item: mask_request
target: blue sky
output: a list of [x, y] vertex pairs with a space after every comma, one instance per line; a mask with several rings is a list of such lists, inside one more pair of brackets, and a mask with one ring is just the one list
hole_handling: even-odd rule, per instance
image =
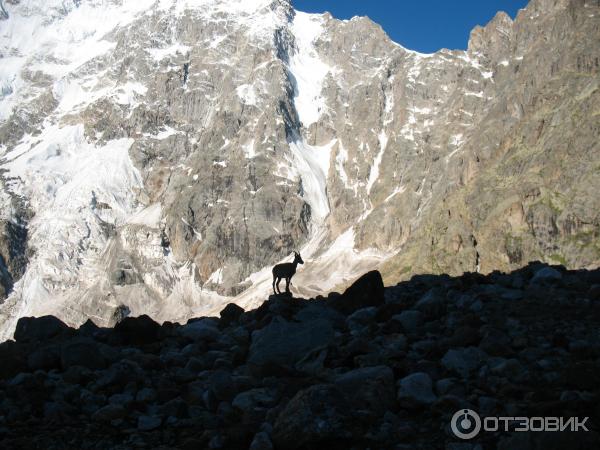
[[291, 0], [296, 10], [308, 12], [319, 12], [329, 11], [335, 18], [348, 19], [356, 15], [367, 16], [382, 26], [388, 35], [395, 41], [409, 49], [429, 53], [445, 48], [454, 49], [466, 49], [470, 30], [476, 25], [485, 25], [501, 9], [514, 18], [518, 10], [526, 6], [528, 0], [419, 0], [415, 2], [407, 0], [402, 1], [386, 0]]

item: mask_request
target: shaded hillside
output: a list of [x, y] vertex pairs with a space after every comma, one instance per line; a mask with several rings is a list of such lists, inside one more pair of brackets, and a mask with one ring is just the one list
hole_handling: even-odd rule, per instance
[[146, 316], [122, 319], [114, 328], [99, 328], [89, 321], [76, 331], [51, 316], [20, 319], [13, 340], [0, 344], [0, 443], [3, 448], [86, 449], [122, 448], [247, 449], [480, 448], [452, 446], [458, 441], [449, 431], [450, 418], [459, 408], [471, 408], [483, 416], [589, 416], [587, 433], [483, 433], [473, 441], [488, 449], [578, 449], [598, 447], [600, 384], [600, 271], [571, 271], [536, 263], [508, 274], [496, 272], [486, 276], [470, 273], [459, 277], [424, 275], [385, 289], [378, 271], [362, 276], [343, 294], [308, 300], [283, 296], [271, 298], [255, 310], [245, 312], [231, 303], [216, 317], [192, 318], [187, 324], [155, 323]]

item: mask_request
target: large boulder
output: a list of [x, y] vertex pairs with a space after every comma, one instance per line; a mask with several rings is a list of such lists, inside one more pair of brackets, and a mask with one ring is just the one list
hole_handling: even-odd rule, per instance
[[464, 348], [449, 349], [442, 359], [442, 364], [446, 369], [466, 378], [483, 364], [487, 360], [488, 356], [485, 352], [476, 347], [462, 347]]
[[384, 287], [381, 275], [376, 269], [363, 275], [358, 279], [341, 295], [328, 300], [329, 305], [346, 315], [350, 314], [359, 309], [371, 306], [378, 306], [384, 304]]
[[367, 411], [374, 416], [380, 416], [387, 410], [393, 406], [395, 394], [394, 379], [394, 375], [392, 369], [386, 366], [375, 366], [373, 367], [365, 367], [352, 370], [336, 377], [334, 381], [335, 385], [344, 393], [356, 409], [362, 409]]
[[0, 343], [0, 379], [8, 379], [27, 369], [27, 359], [26, 346], [12, 341], [7, 341]]
[[432, 388], [433, 384], [432, 380], [428, 374], [423, 372], [419, 372], [408, 375], [399, 381], [398, 399], [400, 403], [407, 407], [416, 407], [429, 405], [436, 401], [437, 398], [434, 394]]
[[46, 315], [48, 316], [36, 317], [23, 317], [18, 320], [14, 334], [15, 341], [20, 342], [38, 342], [53, 338], [60, 335], [65, 335], [72, 331], [67, 325], [54, 316]]
[[182, 336], [194, 341], [215, 341], [220, 337], [221, 333], [218, 327], [218, 323], [211, 319], [203, 318], [205, 319], [191, 321], [179, 328], [178, 333]]
[[301, 370], [303, 365], [307, 365], [308, 361], [313, 355], [317, 358], [324, 352], [329, 344], [333, 341], [334, 333], [332, 325], [326, 319], [320, 319], [310, 322], [295, 323], [276, 317], [269, 325], [252, 333], [252, 340], [249, 352], [248, 363], [252, 370], [259, 373], [265, 373], [283, 369], [288, 370], [294, 369]]
[[359, 432], [353, 424], [352, 414], [354, 410], [344, 394], [335, 386], [323, 384], [318, 384], [298, 392], [283, 409], [275, 421], [272, 437], [276, 448], [287, 449], [300, 449], [325, 448], [332, 444], [339, 445], [352, 440], [353, 434]]
[[84, 339], [80, 339], [70, 341], [61, 347], [60, 356], [60, 360], [63, 371], [73, 366], [81, 366], [90, 369], [102, 369], [107, 367], [107, 362], [100, 350], [100, 345], [92, 340]]
[[221, 322], [222, 325], [226, 326], [237, 321], [242, 314], [244, 313], [244, 309], [234, 303], [230, 303], [220, 312]]
[[145, 314], [138, 317], [127, 317], [115, 325], [115, 331], [124, 343], [131, 344], [147, 344], [157, 341], [160, 325]]

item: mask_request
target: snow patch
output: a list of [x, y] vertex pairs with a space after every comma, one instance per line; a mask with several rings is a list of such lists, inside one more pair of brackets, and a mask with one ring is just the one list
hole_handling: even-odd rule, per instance
[[223, 268], [221, 267], [212, 273], [207, 280], [207, 283], [217, 284], [218, 285], [222, 284], [223, 280]]
[[257, 97], [253, 85], [245, 84], [236, 88], [236, 92], [238, 96], [243, 103], [247, 105], [251, 105], [255, 106], [257, 103]]
[[191, 47], [184, 45], [180, 43], [176, 43], [164, 48], [146, 48], [145, 51], [151, 55], [153, 59], [159, 62], [169, 56], [180, 54], [184, 55], [190, 51]]
[[326, 189], [329, 169], [331, 149], [337, 140], [335, 139], [323, 146], [312, 146], [307, 144], [302, 140], [298, 140], [290, 142], [289, 147], [291, 151], [292, 158], [291, 163], [291, 171], [296, 174], [301, 178], [303, 191], [303, 198], [311, 207], [312, 218], [316, 224], [321, 224], [329, 213], [329, 204]]
[[160, 224], [160, 221], [162, 213], [162, 208], [160, 203], [154, 203], [135, 213], [127, 219], [127, 223], [129, 224], [146, 226], [152, 228], [158, 228]]
[[247, 159], [251, 159], [255, 157], [256, 156], [255, 147], [255, 142], [253, 138], [251, 141], [241, 146]]
[[325, 77], [331, 68], [321, 60], [315, 48], [314, 43], [323, 32], [323, 19], [320, 15], [296, 12], [291, 28], [295, 38], [296, 50], [290, 59], [288, 68], [295, 81], [294, 103], [300, 120], [306, 128], [319, 119], [326, 106], [325, 101], [321, 94]]
[[381, 130], [378, 136], [379, 144], [379, 151], [375, 158], [369, 174], [369, 178], [366, 185], [367, 193], [370, 193], [372, 187], [379, 176], [379, 169], [384, 152], [388, 142], [388, 138], [384, 130]]

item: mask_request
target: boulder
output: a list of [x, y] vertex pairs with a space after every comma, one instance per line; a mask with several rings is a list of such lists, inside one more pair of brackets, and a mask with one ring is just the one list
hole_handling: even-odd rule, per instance
[[355, 425], [351, 414], [354, 409], [345, 396], [337, 387], [325, 384], [317, 384], [298, 392], [283, 409], [275, 421], [272, 437], [276, 448], [291, 449], [325, 448], [328, 443], [334, 442], [338, 445], [351, 441], [353, 436], [361, 431]]
[[421, 312], [416, 310], [408, 310], [393, 316], [392, 320], [401, 323], [402, 328], [405, 332], [410, 334], [414, 334], [418, 333], [423, 323], [423, 316]]
[[0, 379], [5, 379], [10, 378], [27, 369], [28, 361], [27, 355], [25, 352], [25, 345], [17, 343], [13, 341], [8, 341], [0, 343]]
[[44, 346], [46, 347], [39, 348], [33, 351], [27, 358], [28, 367], [33, 371], [38, 370], [45, 370], [47, 371], [61, 367], [60, 352], [60, 348], [57, 346]]
[[334, 332], [330, 322], [322, 318], [311, 322], [292, 323], [276, 317], [269, 325], [252, 333], [252, 340], [249, 352], [248, 363], [255, 372], [264, 373], [279, 369], [294, 369], [300, 361], [306, 364], [308, 356], [318, 353], [323, 350], [333, 341]]
[[79, 339], [77, 340], [73, 340], [63, 345], [60, 352], [60, 360], [63, 371], [73, 366], [81, 366], [90, 369], [104, 369], [107, 365], [107, 361], [100, 351], [99, 344], [91, 340], [85, 339]]
[[394, 375], [392, 369], [386, 366], [374, 366], [354, 369], [336, 377], [334, 383], [345, 395], [352, 404], [354, 408], [367, 410], [375, 416], [380, 416], [393, 405], [395, 393], [394, 380]]
[[543, 267], [535, 272], [534, 276], [529, 283], [536, 284], [548, 284], [557, 282], [562, 279], [562, 274], [557, 270], [551, 267]]
[[196, 321], [190, 322], [178, 329], [178, 332], [183, 336], [194, 341], [199, 341], [203, 340], [208, 341], [213, 341], [218, 339], [221, 333], [218, 328], [217, 324], [214, 320], [206, 319], [202, 319]]
[[432, 389], [433, 383], [431, 378], [427, 373], [421, 372], [417, 372], [403, 378], [399, 381], [398, 400], [402, 406], [409, 407], [417, 407], [430, 405], [435, 402], [437, 398]]
[[273, 445], [269, 436], [266, 432], [262, 431], [256, 434], [253, 439], [249, 448], [249, 450], [273, 450]]
[[142, 415], [138, 417], [137, 428], [141, 431], [150, 431], [160, 427], [162, 421], [160, 417], [154, 416]]
[[92, 420], [100, 422], [109, 422], [116, 419], [120, 419], [126, 416], [126, 410], [122, 406], [113, 404], [109, 404], [101, 408], [95, 412], [92, 416]]
[[47, 316], [37, 317], [23, 317], [18, 320], [14, 334], [15, 341], [20, 342], [38, 342], [43, 341], [62, 335], [68, 334], [69, 331], [73, 331], [64, 323], [54, 316], [47, 315]]
[[126, 317], [115, 325], [114, 329], [125, 344], [135, 344], [142, 345], [151, 343], [157, 340], [160, 325], [156, 322], [146, 315], [135, 317]]
[[371, 306], [378, 306], [384, 304], [384, 286], [380, 271], [374, 270], [363, 275], [352, 284], [341, 296], [332, 298], [327, 300], [329, 305], [344, 314], [348, 315], [359, 309]]
[[221, 324], [225, 326], [237, 321], [244, 311], [244, 309], [234, 303], [229, 303], [220, 313], [221, 320]]
[[446, 369], [456, 373], [465, 378], [469, 376], [469, 374], [480, 367], [487, 357], [486, 353], [476, 347], [462, 347], [464, 348], [449, 349], [442, 359], [442, 364]]

